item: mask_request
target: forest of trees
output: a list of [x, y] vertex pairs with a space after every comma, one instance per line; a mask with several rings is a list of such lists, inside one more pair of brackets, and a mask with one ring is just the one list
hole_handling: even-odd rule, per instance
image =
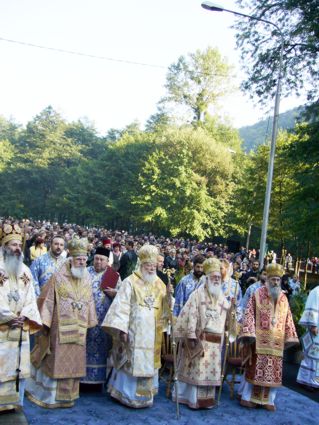
[[[69, 122], [49, 106], [24, 126], [0, 117], [0, 199], [2, 216], [28, 217], [89, 225], [99, 225], [139, 232], [148, 231], [175, 236], [195, 237], [201, 240], [217, 236], [239, 238], [245, 244], [248, 231], [252, 227], [251, 245], [258, 247], [266, 183], [269, 146], [268, 139], [248, 154], [243, 148], [239, 133], [218, 115], [218, 105], [230, 89], [232, 68], [216, 49], [208, 48], [204, 51], [197, 51], [181, 57], [168, 68], [166, 88], [167, 92], [159, 102], [157, 112], [151, 116], [143, 129], [135, 122], [122, 129], [112, 129], [103, 137], [86, 121]], [[268, 234], [268, 244], [278, 249], [284, 247], [300, 255], [319, 254], [319, 194], [315, 185], [319, 176], [319, 131], [318, 104], [313, 84], [309, 92], [310, 106], [303, 117], [291, 130], [281, 131], [278, 135]], [[294, 13], [294, 27], [284, 26], [285, 39], [289, 40], [289, 31], [304, 44], [300, 57], [295, 55], [296, 66], [286, 78], [286, 90], [293, 89], [293, 74], [299, 77], [298, 89], [304, 88], [301, 79], [310, 78], [302, 73], [302, 63], [311, 63], [319, 36], [315, 27], [306, 24], [313, 2], [285, 0], [279, 3], [286, 7], [285, 15], [279, 15], [283, 22], [288, 13]], [[238, 43], [242, 48], [247, 67], [254, 66], [256, 79], [247, 79], [245, 89], [254, 91], [259, 96], [271, 96], [273, 91], [273, 68], [277, 58], [267, 54], [267, 41], [262, 44], [264, 51], [250, 51], [257, 38], [255, 23], [248, 27], [238, 24]], [[272, 8], [265, 2], [253, 0], [244, 2], [254, 5], [259, 14], [264, 6], [264, 18], [271, 18]], [[288, 73], [291, 57], [287, 53], [284, 66]], [[249, 55], [255, 55], [254, 63], [248, 60]], [[319, 79], [312, 76], [315, 85]], [[312, 31], [312, 37], [305, 36]], [[289, 50], [288, 40], [285, 49]]]
[[[241, 150], [238, 132], [210, 117], [205, 122], [178, 126], [172, 124], [159, 126], [151, 130], [141, 130], [135, 124], [117, 132], [117, 138], [114, 131], [105, 137], [97, 136], [96, 131], [90, 124], [79, 121], [69, 123], [49, 106], [24, 127], [15, 124], [2, 118], [0, 122], [0, 153], [1, 215], [73, 222], [88, 225], [103, 225], [113, 228], [123, 228], [135, 231], [151, 231], [176, 236], [181, 235], [203, 239], [216, 236], [233, 237], [237, 235], [244, 243], [250, 224], [255, 230], [251, 243], [256, 247], [261, 225], [269, 150], [268, 144], [261, 145], [253, 152], [246, 154]], [[278, 247], [283, 246], [301, 253], [318, 249], [318, 232], [319, 196], [314, 185], [319, 175], [318, 123], [301, 123], [291, 132], [281, 132], [278, 138], [270, 216], [269, 242]]]

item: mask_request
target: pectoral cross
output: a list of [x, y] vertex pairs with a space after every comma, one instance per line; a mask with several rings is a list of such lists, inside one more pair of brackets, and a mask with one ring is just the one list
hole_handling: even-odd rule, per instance
[[144, 298], [144, 301], [146, 305], [150, 310], [152, 309], [154, 305], [155, 299], [153, 296], [154, 295], [149, 295]]
[[79, 302], [74, 302], [74, 300], [71, 304], [74, 312], [76, 308], [79, 311], [81, 311], [83, 306], [83, 304]]
[[207, 309], [205, 314], [207, 318], [211, 318], [213, 321], [218, 319], [219, 315], [217, 310], [215, 309]]

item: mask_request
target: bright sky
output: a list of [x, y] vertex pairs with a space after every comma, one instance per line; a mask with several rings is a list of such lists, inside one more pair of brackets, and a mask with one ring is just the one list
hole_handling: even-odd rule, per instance
[[[233, 14], [208, 12], [201, 7], [201, 0], [23, 0], [0, 0], [0, 37], [17, 41], [100, 56], [122, 61], [105, 60], [56, 52], [7, 42], [0, 40], [1, 71], [0, 88], [0, 114], [23, 124], [29, 121], [45, 107], [51, 105], [69, 121], [87, 117], [103, 135], [111, 128], [122, 128], [136, 120], [143, 126], [150, 115], [156, 112], [156, 104], [165, 93], [164, 87], [167, 68], [181, 56], [199, 49], [203, 50], [208, 46], [217, 47], [230, 63], [235, 66], [239, 84], [241, 76], [239, 54], [236, 50], [234, 32], [230, 27], [234, 21]], [[266, 116], [248, 98], [238, 91], [223, 103], [223, 112], [228, 116], [235, 127], [251, 124]], [[281, 112], [302, 103], [300, 99], [284, 99], [281, 104]], [[236, 9], [235, 0], [220, 0], [224, 7]], [[125, 61], [139, 62], [159, 67], [132, 65]]]

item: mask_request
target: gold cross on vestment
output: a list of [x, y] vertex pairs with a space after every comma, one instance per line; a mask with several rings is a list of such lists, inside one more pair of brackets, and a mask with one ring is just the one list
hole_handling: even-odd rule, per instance
[[3, 274], [2, 272], [0, 275], [0, 286], [4, 286], [3, 285], [8, 279], [8, 277]]
[[30, 278], [25, 274], [27, 273], [24, 273], [21, 278], [24, 283], [25, 287], [30, 281]]

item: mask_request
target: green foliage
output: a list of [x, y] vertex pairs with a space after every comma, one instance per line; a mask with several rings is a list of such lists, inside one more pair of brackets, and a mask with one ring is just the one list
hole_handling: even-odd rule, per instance
[[[290, 214], [291, 210], [290, 200], [293, 195], [296, 188], [296, 184], [294, 178], [295, 168], [290, 161], [288, 161], [285, 153], [290, 149], [295, 140], [295, 136], [286, 132], [280, 132], [277, 139], [276, 155], [272, 185], [270, 214], [269, 216], [268, 239], [273, 243], [282, 248], [286, 245], [286, 241], [294, 237]], [[244, 169], [243, 174], [245, 181], [241, 181], [237, 187], [233, 201], [233, 209], [236, 213], [229, 219], [233, 224], [238, 226], [237, 229], [240, 234], [245, 235], [250, 224], [261, 229], [262, 222], [264, 201], [267, 177], [269, 156], [269, 145], [260, 145], [255, 152], [250, 153], [243, 164]], [[253, 241], [254, 246], [257, 241]]]
[[[283, 94], [291, 94], [292, 91], [299, 94], [305, 89], [308, 94], [308, 99], [313, 101], [317, 99], [319, 78], [318, 66], [319, 36], [318, 26], [319, 18], [318, 0], [281, 0], [275, 2], [271, 0], [237, 0], [237, 4], [256, 18], [261, 18], [272, 22], [278, 26], [281, 31], [284, 45], [283, 64]], [[261, 103], [266, 103], [275, 92], [278, 74], [281, 38], [277, 29], [273, 26], [259, 21], [240, 18], [235, 26], [237, 30], [237, 46], [241, 49], [243, 65], [247, 72], [248, 78], [243, 84], [243, 88], [257, 95]]]
[[306, 242], [311, 244], [313, 252], [317, 252], [319, 248], [319, 226], [318, 222], [319, 206], [319, 195], [315, 183], [319, 178], [319, 147], [318, 143], [319, 137], [319, 121], [316, 122], [299, 124], [296, 128], [294, 138], [294, 142], [289, 149], [285, 151], [285, 160], [293, 165], [295, 188], [289, 199], [289, 217], [296, 241], [305, 248]]
[[189, 128], [177, 130], [169, 130], [161, 135], [161, 140], [142, 166], [139, 175], [139, 185], [136, 196], [132, 200], [133, 204], [139, 207], [137, 213], [143, 223], [148, 223], [159, 231], [167, 231], [173, 236], [186, 235], [204, 239], [205, 237], [223, 233], [223, 219], [226, 209], [226, 201], [230, 193], [229, 189], [225, 187], [225, 178], [231, 178], [232, 170], [231, 158], [225, 147], [209, 138], [202, 130], [193, 130]]
[[299, 338], [304, 334], [306, 329], [303, 326], [299, 325], [299, 321], [301, 318], [303, 311], [304, 311], [307, 298], [307, 293], [304, 291], [302, 289], [299, 293], [291, 297], [290, 304], [290, 306], [295, 326], [296, 326], [296, 330]]
[[230, 74], [231, 68], [218, 50], [209, 47], [204, 51], [197, 50], [195, 53], [190, 53], [187, 57], [181, 56], [178, 61], [169, 67], [166, 82], [167, 96], [162, 99], [162, 104], [167, 104], [172, 103], [183, 107], [192, 114], [191, 120], [194, 122], [203, 121], [204, 117], [209, 111], [210, 106], [216, 106], [220, 98], [231, 90], [230, 79]]
[[170, 117], [165, 111], [161, 110], [161, 108], [158, 108], [158, 110], [155, 114], [151, 115], [146, 124], [145, 129], [147, 132], [151, 132], [160, 131], [171, 125], [172, 125], [172, 121]]
[[[234, 189], [233, 179], [236, 168], [237, 155], [232, 155], [230, 147], [236, 149], [240, 155], [239, 135], [232, 129], [214, 119], [207, 120], [196, 128], [191, 126], [175, 127], [166, 122], [142, 132], [136, 122], [118, 132], [116, 140], [98, 137], [91, 123], [81, 122], [68, 123], [49, 106], [27, 124], [26, 128], [15, 129], [10, 140], [0, 140], [0, 180], [3, 190], [0, 195], [3, 215], [27, 216], [88, 224], [106, 225], [115, 228], [128, 228], [132, 230], [151, 230], [173, 235], [186, 235], [203, 239], [208, 236], [225, 234], [224, 220], [229, 208], [229, 201]], [[3, 128], [8, 128], [10, 123], [3, 122]]]
[[14, 147], [10, 141], [8, 140], [0, 140], [0, 173], [4, 171], [7, 167], [9, 167], [11, 163], [15, 153]]

